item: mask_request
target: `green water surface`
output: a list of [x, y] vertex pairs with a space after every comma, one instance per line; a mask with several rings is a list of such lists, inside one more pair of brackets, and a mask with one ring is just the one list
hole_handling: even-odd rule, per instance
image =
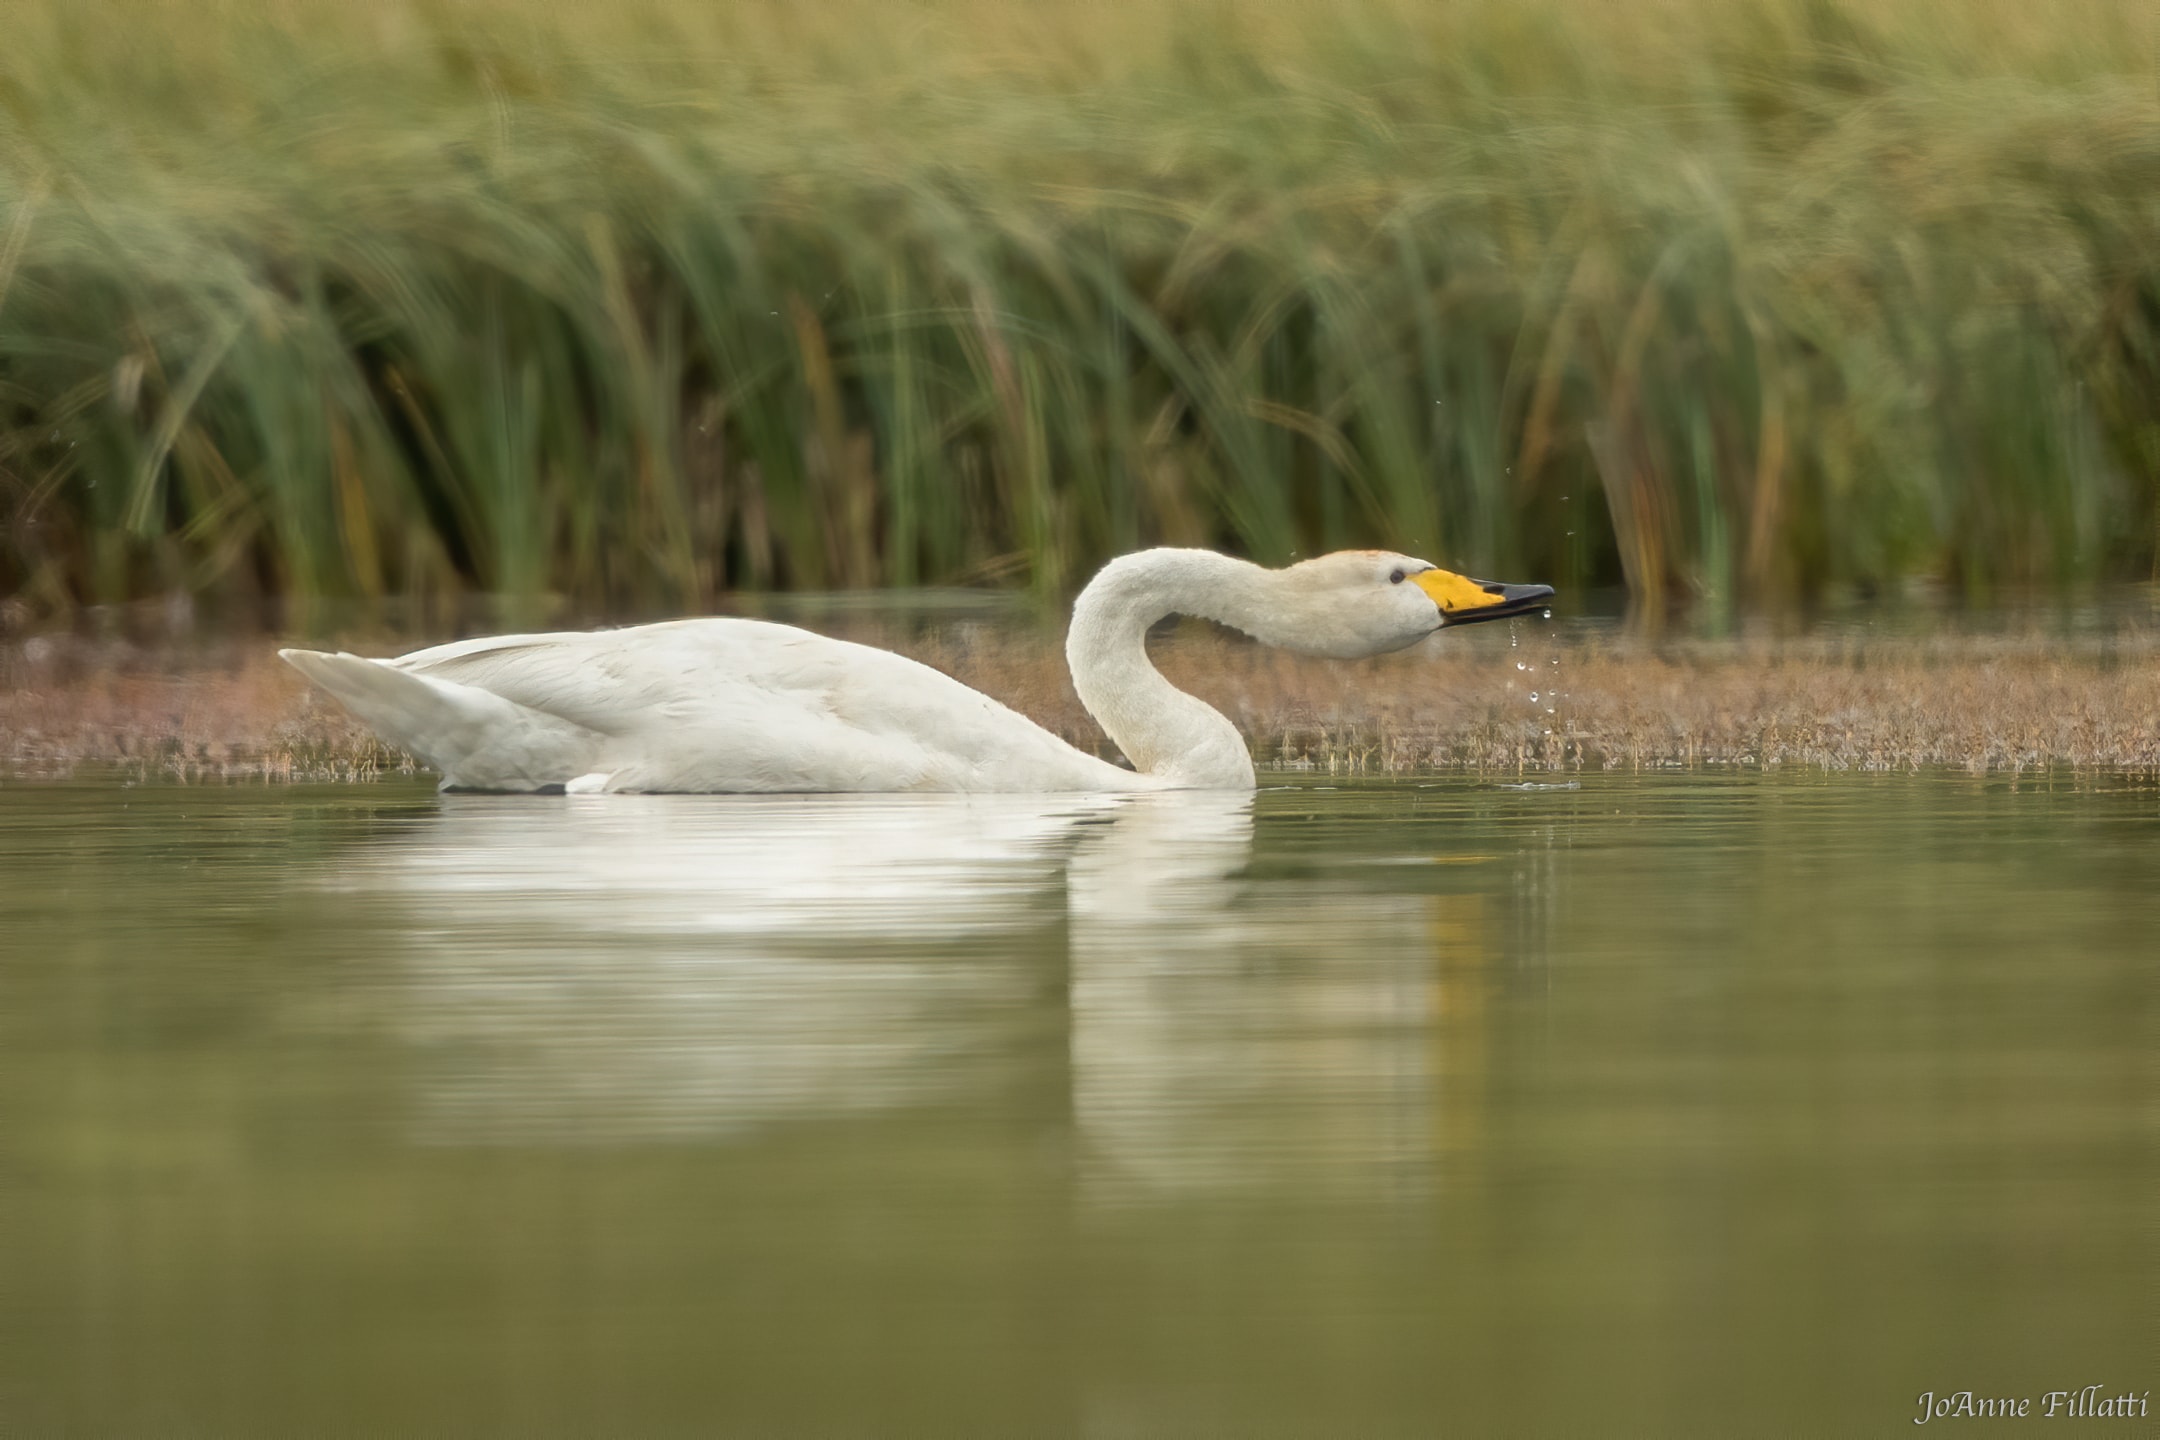
[[[418, 781], [330, 789], [0, 785], [0, 1433], [25, 1436], [1911, 1434], [1920, 1393], [2160, 1388], [2160, 790], [2130, 779], [1589, 774], [1567, 789], [1470, 779], [1266, 789], [1255, 798], [439, 797]], [[2153, 1434], [2160, 1421], [2055, 1421], [2043, 1433]]]

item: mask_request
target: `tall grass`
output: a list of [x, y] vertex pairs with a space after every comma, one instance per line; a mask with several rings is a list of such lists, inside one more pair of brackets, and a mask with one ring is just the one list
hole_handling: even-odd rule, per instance
[[47, 611], [143, 594], [554, 598], [587, 613], [700, 607], [726, 589], [1022, 581], [1055, 595], [1109, 554], [1150, 542], [1219, 544], [1266, 560], [1371, 542], [1514, 578], [1624, 582], [1646, 614], [1689, 603], [1715, 615], [1822, 590], [1934, 577], [1967, 589], [2151, 575], [2160, 535], [2160, 15], [2118, 0], [1710, 0], [1022, 5], [835, 0], [708, 7], [667, 0], [573, 9], [531, 0], [7, 5], [0, 87], [0, 592]]

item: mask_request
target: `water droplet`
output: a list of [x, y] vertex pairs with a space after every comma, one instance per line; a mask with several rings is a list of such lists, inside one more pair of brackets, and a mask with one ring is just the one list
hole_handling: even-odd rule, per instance
[[1544, 619], [1549, 620], [1553, 617], [1550, 608], [1542, 610], [1541, 614]]
[[1530, 697], [1531, 701], [1534, 703], [1538, 702], [1541, 698], [1538, 692], [1531, 692]]
[[1527, 670], [1527, 662], [1518, 661], [1515, 668], [1519, 671]]

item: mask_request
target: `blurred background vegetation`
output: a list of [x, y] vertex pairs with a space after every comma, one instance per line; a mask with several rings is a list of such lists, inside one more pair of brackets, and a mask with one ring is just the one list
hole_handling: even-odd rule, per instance
[[1705, 614], [1934, 581], [1965, 595], [2151, 577], [2160, 554], [2160, 7], [2123, 0], [1486, 0], [1069, 4], [468, 0], [6, 3], [0, 61], [0, 590], [19, 616], [182, 592], [240, 614], [313, 601], [453, 605], [491, 596], [526, 614], [626, 615], [705, 607], [726, 590], [1005, 583], [1059, 596], [1108, 555], [1152, 542], [1211, 544], [1267, 560], [1372, 542], [1505, 578], [1624, 585], [1640, 611]]

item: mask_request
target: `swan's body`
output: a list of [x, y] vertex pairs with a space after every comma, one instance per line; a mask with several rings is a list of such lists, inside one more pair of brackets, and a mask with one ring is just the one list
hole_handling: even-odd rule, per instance
[[504, 636], [460, 642], [384, 661], [286, 651], [287, 659], [346, 703], [384, 737], [441, 769], [447, 786], [487, 790], [530, 790], [560, 786], [613, 791], [1084, 791], [1147, 787], [1156, 782], [1079, 751], [1007, 708], [931, 668], [889, 652], [763, 621], [708, 617], [602, 632]]
[[1300, 652], [1347, 658], [1403, 648], [1446, 624], [1521, 612], [1551, 597], [1549, 588], [1487, 586], [1387, 552], [1342, 552], [1277, 571], [1200, 550], [1153, 550], [1119, 558], [1100, 572], [1077, 600], [1066, 653], [1081, 700], [1138, 768], [1130, 771], [1078, 750], [1012, 710], [929, 667], [885, 651], [762, 621], [722, 618], [684, 620], [611, 631], [505, 636], [463, 641], [384, 660], [289, 649], [279, 653], [391, 741], [440, 770], [445, 787], [492, 790], [767, 792], [898, 791], [1025, 792], [1252, 788], [1255, 774], [1243, 738], [1221, 713], [1169, 685], [1146, 658], [1146, 629], [1171, 613], [1209, 617]]

